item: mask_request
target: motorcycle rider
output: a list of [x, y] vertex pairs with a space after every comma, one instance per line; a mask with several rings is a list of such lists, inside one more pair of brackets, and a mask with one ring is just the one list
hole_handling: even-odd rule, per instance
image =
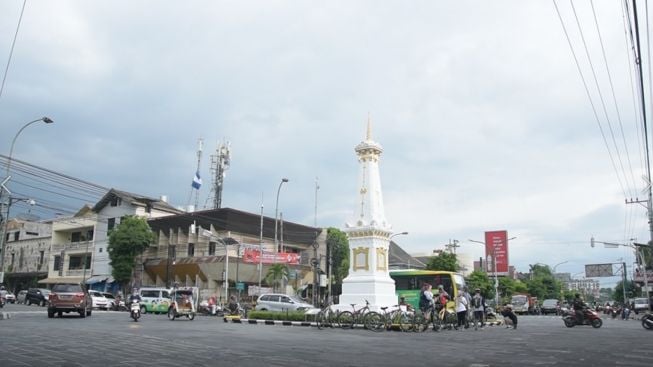
[[231, 295], [229, 301], [228, 306], [227, 306], [229, 311], [231, 315], [238, 315], [240, 308], [240, 306], [235, 296], [233, 295]]
[[575, 312], [576, 317], [578, 325], [582, 325], [584, 316], [583, 315], [584, 310], [587, 306], [580, 296], [580, 294], [576, 292], [572, 305]]
[[142, 299], [138, 292], [138, 288], [134, 288], [131, 295], [130, 294], [129, 300], [130, 304], [134, 302], [136, 302], [140, 303]]

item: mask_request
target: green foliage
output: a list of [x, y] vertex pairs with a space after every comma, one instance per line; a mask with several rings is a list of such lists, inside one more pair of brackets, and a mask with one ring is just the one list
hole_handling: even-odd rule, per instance
[[456, 254], [447, 252], [443, 252], [438, 256], [430, 257], [429, 261], [426, 268], [428, 270], [432, 270], [447, 271], [458, 272], [459, 268]]
[[299, 321], [305, 321], [306, 316], [304, 311], [290, 311], [284, 312], [262, 311], [255, 311], [253, 310], [248, 312], [247, 319], [272, 320]]
[[529, 280], [525, 281], [527, 288], [527, 292], [532, 296], [536, 297], [540, 300], [549, 299], [559, 299], [561, 294], [561, 284], [553, 275], [549, 266], [540, 264], [530, 265], [530, 271]]
[[288, 279], [289, 271], [288, 267], [284, 264], [279, 263], [271, 265], [265, 277], [265, 280], [268, 285], [272, 285], [275, 292], [277, 292], [278, 288], [283, 286]]
[[109, 233], [109, 244], [107, 248], [112, 268], [112, 275], [116, 281], [124, 287], [130, 282], [135, 264], [135, 258], [148, 248], [154, 239], [154, 235], [145, 218], [134, 216], [126, 216], [121, 219], [120, 224]]
[[[614, 289], [613, 297], [616, 302], [623, 303], [624, 301], [623, 280], [617, 283]], [[631, 281], [626, 281], [626, 299], [636, 297], [638, 294], [636, 288], [635, 283]]]
[[337, 284], [341, 284], [343, 279], [348, 276], [349, 264], [349, 248], [348, 239], [345, 233], [336, 228], [331, 227], [327, 229], [327, 245], [331, 252], [333, 279], [333, 283]]
[[530, 295], [527, 285], [522, 282], [521, 281], [506, 277], [500, 277], [499, 280], [499, 291], [502, 297], [509, 299], [515, 294], [529, 293]]
[[493, 280], [488, 277], [488, 274], [482, 271], [473, 271], [466, 280], [466, 283], [470, 292], [472, 295], [477, 288], [481, 290], [481, 295], [487, 299], [494, 299], [495, 293], [493, 284]]

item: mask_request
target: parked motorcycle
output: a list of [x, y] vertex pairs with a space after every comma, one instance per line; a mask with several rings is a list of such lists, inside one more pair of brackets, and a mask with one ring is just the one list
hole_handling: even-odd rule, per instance
[[653, 314], [649, 314], [651, 313], [644, 315], [641, 317], [643, 329], [644, 328], [648, 330], [653, 330]]
[[566, 327], [570, 328], [579, 325], [586, 325], [590, 325], [595, 328], [600, 328], [602, 325], [602, 320], [597, 312], [586, 307], [583, 311], [583, 320], [582, 324], [578, 323], [575, 312], [571, 310], [563, 316], [563, 321]]
[[136, 323], [137, 322], [141, 315], [140, 306], [140, 302], [136, 301], [133, 301], [130, 306], [131, 310], [130, 314]]

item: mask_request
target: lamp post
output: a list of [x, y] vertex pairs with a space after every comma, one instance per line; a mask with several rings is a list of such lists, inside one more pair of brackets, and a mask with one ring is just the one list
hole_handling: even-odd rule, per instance
[[568, 263], [568, 261], [564, 261], [559, 263], [555, 265], [554, 265], [553, 269], [553, 273], [556, 274], [556, 268], [560, 265], [567, 263]]
[[[494, 278], [495, 300], [495, 307], [498, 307], [499, 303], [499, 296], [498, 287], [499, 283], [498, 282], [498, 278], [496, 266], [496, 257], [495, 255], [496, 247], [493, 246], [490, 256], [491, 256], [493, 263], [493, 267], [492, 265]], [[476, 243], [483, 244], [485, 248], [487, 250], [487, 246], [486, 242], [469, 239], [468, 240], [468, 241]], [[517, 237], [511, 237], [506, 240], [506, 242], [514, 239]]]
[[275, 248], [274, 261], [276, 264], [277, 254], [279, 251], [279, 246], [277, 233], [278, 231], [278, 212], [279, 196], [281, 188], [283, 184], [284, 183], [290, 181], [286, 178], [282, 178], [282, 179], [278, 187], [277, 195], [276, 196], [275, 217], [275, 234], [274, 232], [275, 240]]
[[[25, 128], [37, 122], [42, 121], [46, 123], [46, 124], [53, 123], [53, 120], [45, 116], [38, 119], [26, 123], [15, 135], [12, 141], [6, 167], [6, 177], [0, 184], [0, 205], [3, 201], [3, 194], [6, 190], [7, 195], [11, 195], [11, 193], [6, 186], [7, 183], [10, 179], [10, 170], [15, 143], [18, 137]], [[9, 207], [11, 204], [11, 197], [10, 197], [6, 206], [6, 214], [4, 217], [4, 229], [0, 236], [0, 248], [2, 252], [0, 263], [0, 283], [4, 282], [4, 251], [7, 222], [9, 218]]]
[[401, 235], [408, 235], [409, 233], [405, 231], [404, 232], [396, 233], [392, 234], [389, 238], [389, 240], [392, 240], [393, 237]]

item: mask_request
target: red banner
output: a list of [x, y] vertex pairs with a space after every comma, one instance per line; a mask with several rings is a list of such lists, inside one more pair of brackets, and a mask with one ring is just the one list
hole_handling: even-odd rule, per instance
[[300, 254], [296, 253], [283, 253], [263, 252], [263, 256], [261, 260], [260, 251], [255, 249], [245, 249], [243, 256], [243, 262], [248, 263], [255, 263], [257, 264], [261, 262], [265, 264], [281, 263], [295, 265], [299, 264], [300, 258]]
[[[495, 231], [485, 232], [486, 258], [490, 257], [493, 263], [489, 263], [493, 273], [495, 271], [500, 274], [508, 274], [509, 265], [508, 256], [508, 244], [507, 231]], [[496, 269], [493, 267], [496, 266]]]

